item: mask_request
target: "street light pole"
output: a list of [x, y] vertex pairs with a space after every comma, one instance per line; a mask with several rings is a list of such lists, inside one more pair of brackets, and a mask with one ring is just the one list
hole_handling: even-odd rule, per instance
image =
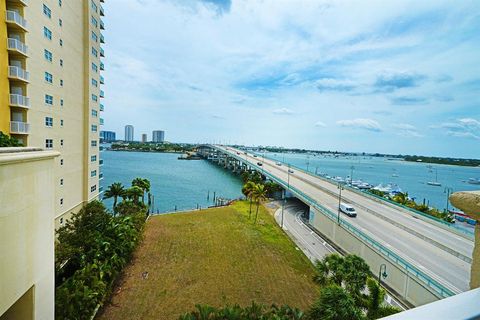
[[351, 169], [350, 181], [350, 185], [352, 185], [353, 179], [353, 174], [354, 166], [352, 165], [350, 169]]
[[[388, 275], [386, 271], [386, 264], [381, 264], [379, 270], [378, 279], [380, 288], [381, 286], [381, 279], [383, 276], [384, 280]], [[382, 272], [383, 269], [383, 274]]]
[[444, 193], [446, 194], [446, 209], [448, 213], [449, 207], [449, 197], [450, 195], [453, 191], [453, 189], [449, 187], [445, 187]]
[[337, 216], [337, 222], [340, 226], [340, 212], [341, 200], [341, 196], [343, 188], [343, 186], [339, 183], [338, 182], [339, 196], [339, 200]]
[[288, 164], [287, 179], [287, 188], [289, 191], [290, 185], [289, 187], [290, 173], [290, 164]]
[[284, 194], [282, 206], [282, 210], [281, 214], [282, 212], [281, 221], [281, 227], [283, 230], [284, 222], [284, 209], [286, 201], [286, 192], [284, 189]]

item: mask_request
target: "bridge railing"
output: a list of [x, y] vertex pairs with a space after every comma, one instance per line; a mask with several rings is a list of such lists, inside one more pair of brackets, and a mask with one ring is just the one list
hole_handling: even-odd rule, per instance
[[[424, 284], [441, 298], [444, 298], [452, 296], [458, 293], [453, 288], [449, 288], [416, 267], [413, 264], [390, 249], [386, 247], [350, 223], [340, 218], [340, 226], [341, 226], [363, 242], [374, 249], [378, 252], [401, 268], [405, 270], [407, 274], [411, 275]], [[337, 214], [334, 213], [300, 190], [286, 183], [280, 179], [271, 174], [255, 163], [249, 161], [249, 165], [260, 171], [266, 176], [280, 185], [304, 199], [307, 203], [315, 208], [330, 219], [336, 222], [338, 218]], [[228, 152], [230, 156], [242, 162], [246, 162], [246, 160], [232, 152], [225, 151], [221, 149], [216, 149], [224, 152]]]
[[[412, 213], [418, 215], [436, 222], [440, 224], [454, 232], [460, 233], [461, 235], [465, 235], [471, 239], [473, 235], [473, 231], [466, 230], [458, 227], [454, 224], [448, 222], [439, 218], [433, 216], [398, 203], [392, 200], [384, 198], [380, 196], [364, 191], [360, 190], [344, 184], [344, 188], [355, 193], [363, 195], [372, 198], [381, 202], [385, 202], [391, 205], [399, 207]], [[315, 174], [304, 169], [300, 167], [289, 163], [285, 163], [277, 159], [271, 157], [265, 156], [266, 160], [267, 159], [277, 162], [281, 162], [295, 169], [304, 173], [323, 180], [330, 183], [339, 183], [334, 180]], [[261, 153], [250, 151], [250, 152], [263, 157], [264, 155]]]

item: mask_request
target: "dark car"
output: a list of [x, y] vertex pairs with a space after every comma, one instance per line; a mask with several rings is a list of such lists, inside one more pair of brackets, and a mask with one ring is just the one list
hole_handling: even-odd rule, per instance
[[260, 162], [257, 163], [258, 166], [262, 166], [262, 163]]

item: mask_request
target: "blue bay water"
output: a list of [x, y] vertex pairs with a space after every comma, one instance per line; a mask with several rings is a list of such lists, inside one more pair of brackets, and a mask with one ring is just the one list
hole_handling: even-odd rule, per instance
[[[373, 185], [384, 184], [397, 184], [404, 192], [408, 192], [409, 196], [414, 197], [418, 203], [424, 200], [432, 206], [442, 210], [447, 207], [447, 192], [446, 188], [450, 188], [454, 191], [480, 190], [480, 186], [466, 183], [469, 178], [480, 178], [480, 167], [468, 167], [420, 163], [394, 160], [378, 157], [358, 156], [340, 157], [336, 158], [329, 156], [314, 155], [283, 153], [265, 153], [266, 157], [276, 159], [296, 166], [314, 173], [325, 173], [332, 177], [337, 176], [345, 178], [351, 174], [353, 165], [353, 180], [362, 180]], [[427, 182], [435, 181], [437, 172], [438, 180], [442, 185], [440, 187], [428, 185]]]
[[[129, 188], [133, 179], [137, 177], [148, 178], [151, 183], [151, 191], [155, 198], [155, 211], [164, 212], [174, 211], [175, 207], [179, 210], [186, 210], [196, 208], [197, 204], [203, 208], [213, 205], [213, 191], [217, 196], [228, 199], [241, 198], [241, 181], [239, 177], [205, 160], [177, 160], [180, 154], [160, 153], [132, 152], [104, 151], [100, 154], [105, 163], [101, 168], [105, 178], [100, 182], [104, 189], [115, 182], [120, 182]], [[107, 206], [111, 208], [113, 200], [109, 199], [104, 201]], [[207, 195], [210, 191], [210, 199], [207, 201]]]

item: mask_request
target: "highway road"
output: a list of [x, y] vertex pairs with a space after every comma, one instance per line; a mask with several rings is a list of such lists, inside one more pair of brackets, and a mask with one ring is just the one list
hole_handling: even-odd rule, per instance
[[[469, 290], [470, 268], [470, 263], [446, 251], [442, 246], [449, 248], [455, 253], [471, 259], [473, 248], [473, 240], [465, 238], [431, 223], [415, 218], [406, 210], [385, 204], [348, 190], [342, 190], [343, 202], [352, 203], [359, 214], [354, 219], [342, 214], [341, 219], [346, 220], [364, 232], [416, 266], [433, 278], [457, 292]], [[241, 150], [234, 149], [230, 147], [217, 146], [226, 152], [234, 154], [251, 163], [262, 163], [262, 169], [285, 182], [289, 181], [291, 186], [296, 188], [315, 200], [320, 204], [334, 212], [338, 212], [338, 189], [337, 185], [301, 171], [294, 169], [292, 174], [287, 173], [288, 168], [284, 165], [279, 166], [273, 161], [260, 156], [254, 157], [251, 153], [246, 154]]]

